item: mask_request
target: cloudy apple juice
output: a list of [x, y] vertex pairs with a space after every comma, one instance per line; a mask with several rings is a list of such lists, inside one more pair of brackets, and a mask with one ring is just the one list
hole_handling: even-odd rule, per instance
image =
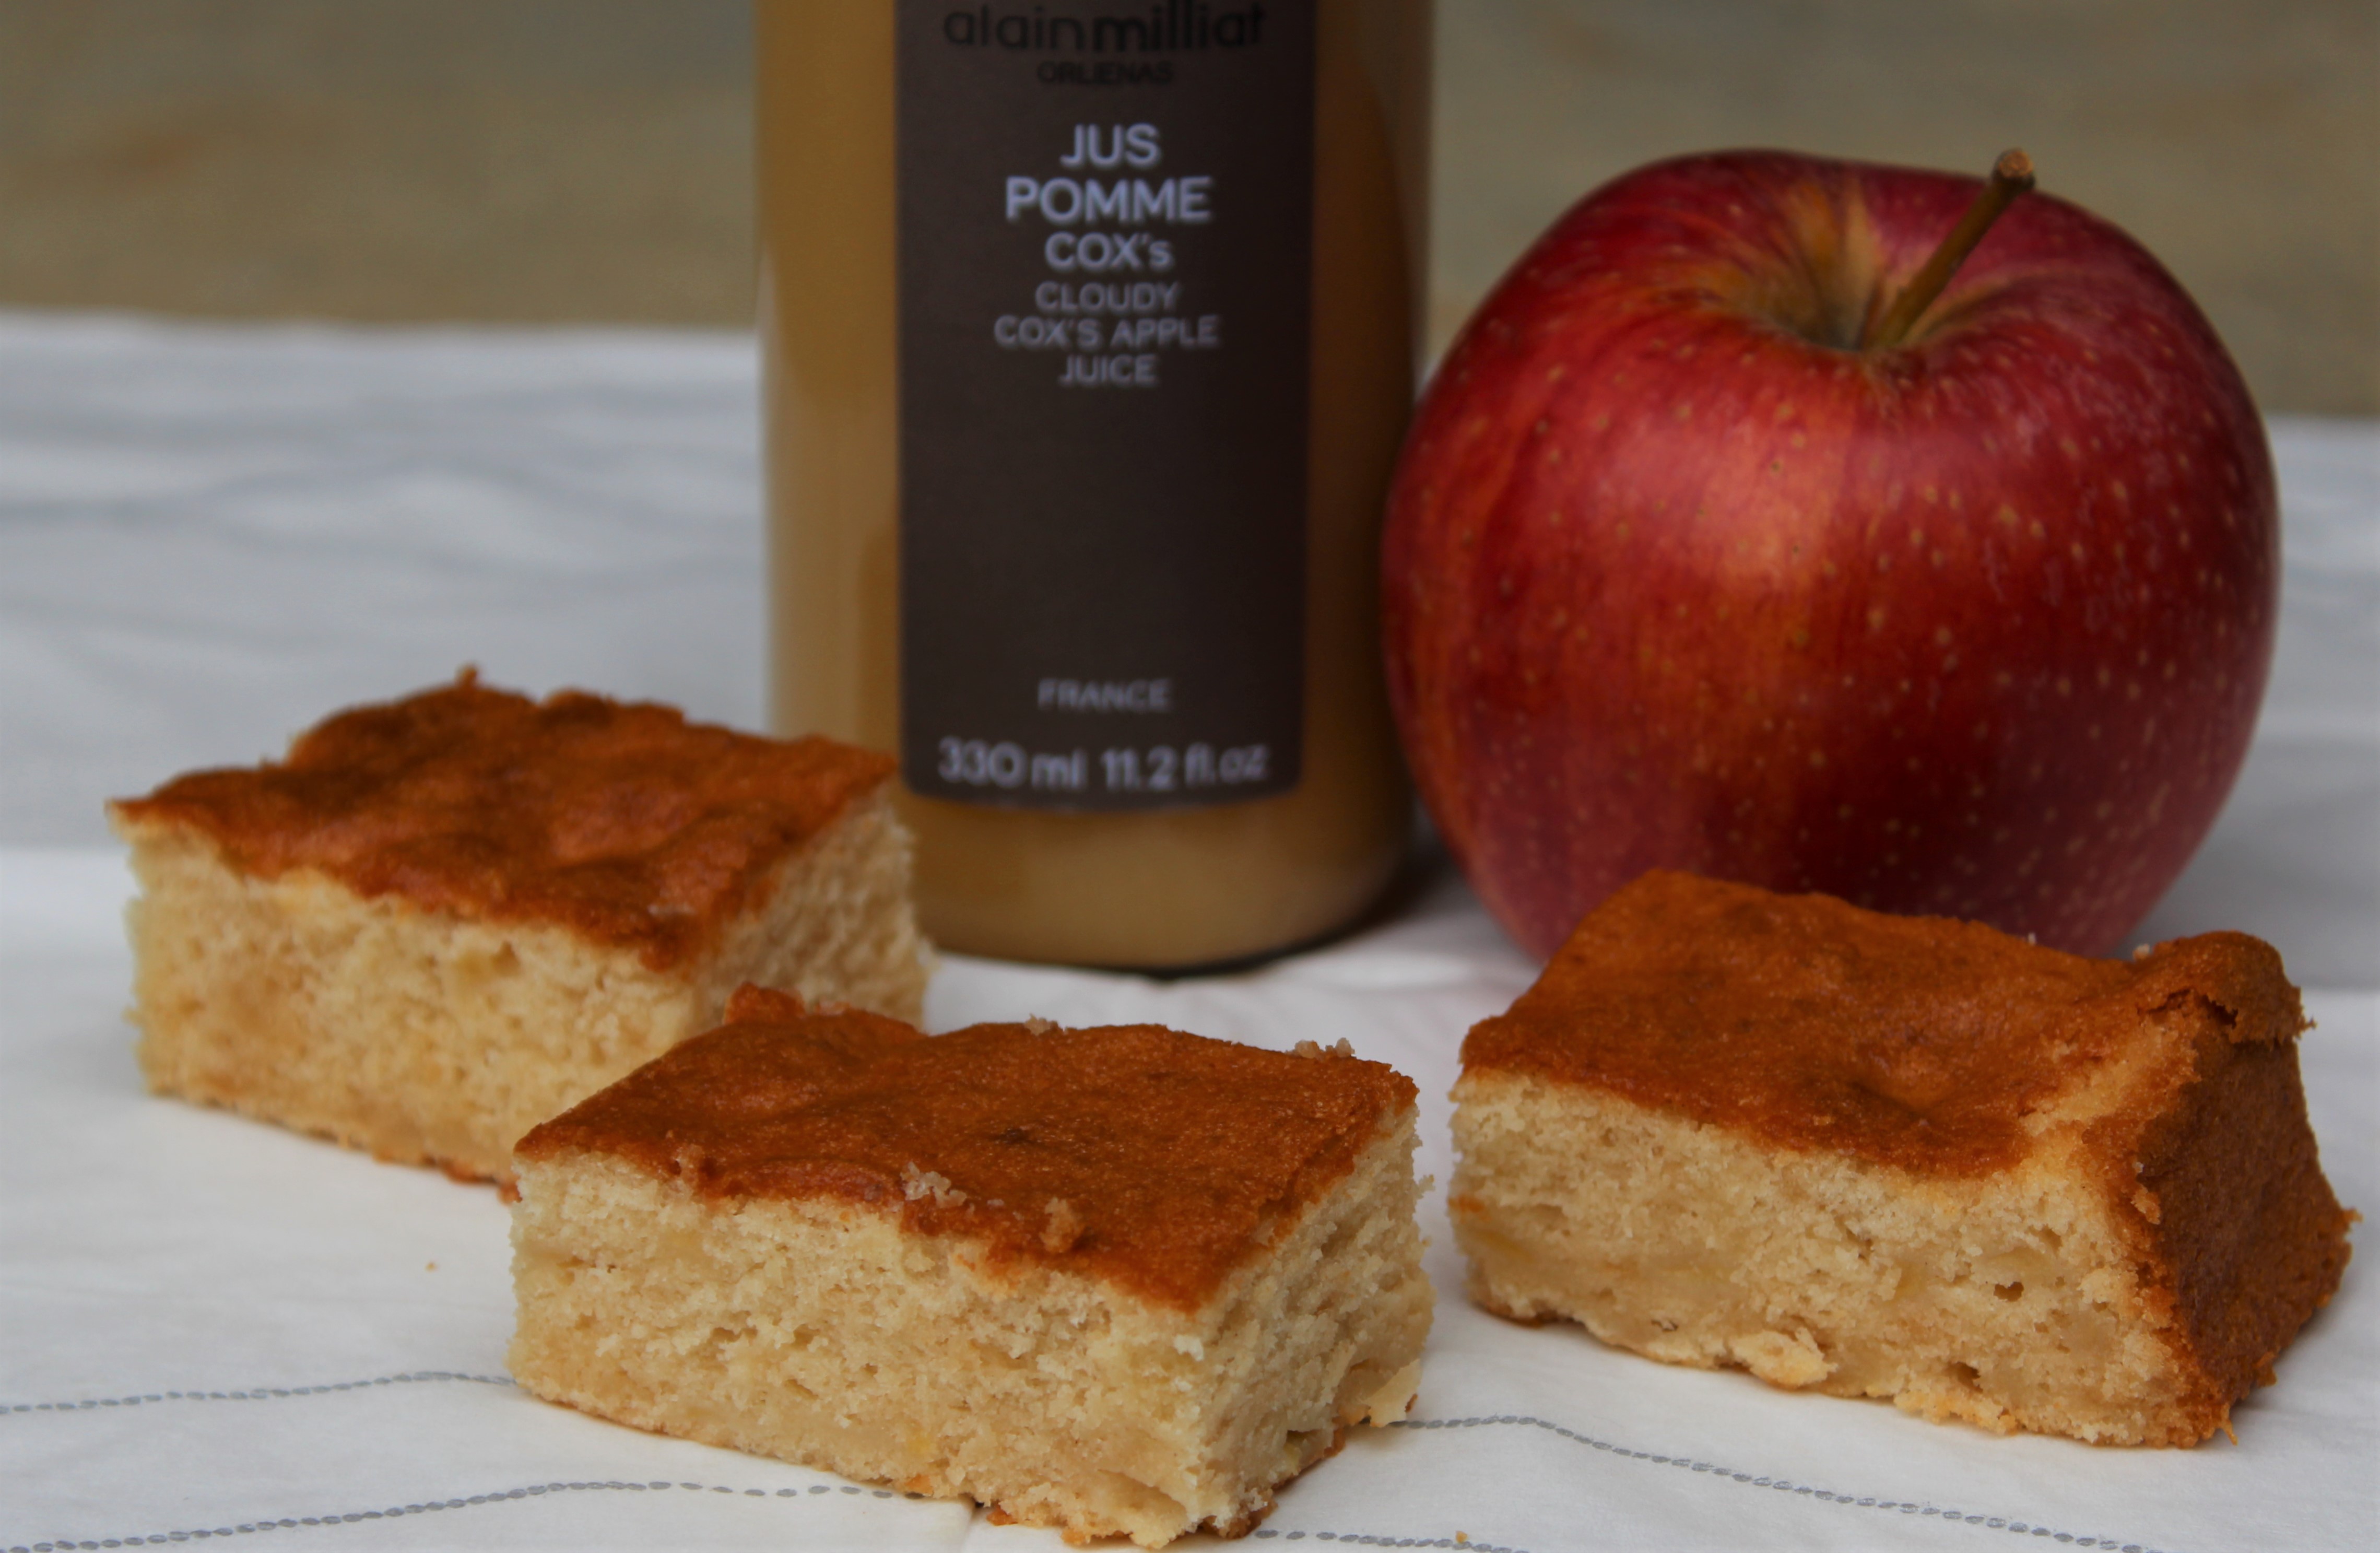
[[1342, 0], [1050, 0], [1028, 6], [922, 0], [765, 0], [759, 9], [761, 263], [771, 546], [772, 718], [783, 732], [822, 731], [896, 754], [928, 930], [957, 951], [1088, 964], [1181, 967], [1266, 952], [1340, 927], [1378, 892], [1403, 850], [1409, 807], [1380, 682], [1375, 599], [1381, 498], [1412, 395], [1426, 137], [1427, 4]]

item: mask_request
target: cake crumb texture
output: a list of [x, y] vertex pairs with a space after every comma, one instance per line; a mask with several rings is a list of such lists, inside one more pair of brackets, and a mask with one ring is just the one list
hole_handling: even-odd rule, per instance
[[521, 1316], [510, 1359], [516, 1379], [535, 1394], [640, 1427], [793, 1460], [923, 1494], [969, 1496], [1004, 1518], [1156, 1547], [1196, 1529], [1243, 1535], [1269, 1511], [1276, 1487], [1337, 1449], [1350, 1426], [1401, 1420], [1413, 1396], [1431, 1306], [1415, 1220], [1414, 1088], [1401, 1074], [1353, 1057], [1295, 1058], [1145, 1025], [1084, 1030], [990, 1025], [929, 1039], [895, 1021], [750, 991], [737, 995], [729, 1026], [698, 1038], [529, 1134], [519, 1149], [515, 1270]]
[[1450, 1203], [1477, 1303], [1517, 1319], [1577, 1319], [1602, 1340], [1670, 1363], [1742, 1367], [1778, 1387], [1884, 1398], [1924, 1416], [2113, 1443], [2192, 1445], [2219, 1428], [2339, 1283], [2351, 1221], [2322, 1174], [2297, 1067], [2301, 1004], [2271, 947], [2238, 933], [2176, 940], [2127, 963], [2067, 956], [1967, 923], [1882, 916], [1834, 901], [1654, 873], [1589, 915], [1529, 993], [1467, 1039], [1455, 1122], [1459, 1162]]
[[152, 1088], [316, 1134], [396, 1161], [438, 1164], [462, 1178], [508, 1180], [511, 1145], [532, 1126], [717, 1020], [733, 988], [755, 979], [907, 1017], [917, 1013], [930, 961], [909, 903], [910, 841], [889, 807], [889, 762], [818, 740], [787, 745], [685, 724], [675, 712], [566, 692], [541, 704], [481, 687], [469, 677], [408, 701], [340, 714], [298, 740], [287, 764], [193, 774], [112, 809], [141, 889], [128, 914], [140, 1062]]

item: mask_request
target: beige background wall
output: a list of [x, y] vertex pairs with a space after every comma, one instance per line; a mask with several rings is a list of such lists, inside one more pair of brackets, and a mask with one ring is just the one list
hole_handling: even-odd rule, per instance
[[[749, 52], [747, 0], [0, 0], [0, 306], [112, 307], [235, 316], [741, 323], [750, 313]], [[2100, 210], [2148, 243], [2201, 297], [2269, 409], [2380, 414], [2380, 3], [2356, 0], [1441, 0], [1433, 316], [1441, 336], [1547, 220], [1594, 183], [1650, 157], [1721, 145], [1766, 144], [1981, 170], [2003, 145], [2022, 144], [2042, 166], [2046, 187]]]

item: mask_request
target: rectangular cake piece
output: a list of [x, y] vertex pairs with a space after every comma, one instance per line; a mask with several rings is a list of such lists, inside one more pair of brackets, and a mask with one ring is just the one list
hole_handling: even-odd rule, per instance
[[732, 989], [754, 978], [909, 1018], [918, 1013], [928, 965], [908, 898], [909, 841], [889, 807], [890, 758], [816, 738], [786, 743], [688, 722], [674, 710], [565, 691], [541, 702], [480, 686], [468, 671], [455, 685], [334, 716], [297, 739], [283, 761], [180, 776], [148, 796], [110, 806], [142, 889], [129, 914], [140, 1063], [152, 1088], [326, 1136], [392, 1160], [435, 1163], [462, 1178], [507, 1179], [512, 1145], [532, 1126], [716, 1021]]
[[1605, 1341], [1674, 1364], [1741, 1366], [1776, 1386], [1891, 1400], [1911, 1413], [2114, 1444], [2192, 1445], [2216, 1431], [2339, 1282], [2350, 1221], [2321, 1173], [2297, 1067], [2301, 1002], [2270, 946], [2232, 932], [2178, 940], [2114, 963], [2055, 952], [1970, 923], [1880, 916], [1838, 902], [1652, 873], [1590, 915], [1514, 1008], [1475, 1027], [1463, 1046], [1451, 1207], [1477, 1304], [1515, 1318], [1569, 1317]]
[[1273, 1052], [1146, 1025], [1065, 1030], [1046, 1022], [979, 1025], [930, 1039], [900, 1023], [748, 989], [730, 1003], [728, 1025], [689, 1042], [530, 1134], [518, 1147], [514, 1377], [533, 1394], [638, 1427], [807, 1463], [926, 1495], [972, 1497], [1003, 1519], [1060, 1527], [1071, 1540], [1122, 1533], [1150, 1547], [1196, 1529], [1243, 1535], [1272, 1507], [1272, 1489], [1334, 1450], [1351, 1424], [1401, 1420], [1413, 1396], [1432, 1304], [1415, 1220], [1415, 1086], [1389, 1068], [1336, 1051]]

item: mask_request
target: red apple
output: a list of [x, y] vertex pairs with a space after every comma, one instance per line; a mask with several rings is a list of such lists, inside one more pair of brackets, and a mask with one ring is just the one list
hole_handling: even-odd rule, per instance
[[2147, 913], [2209, 829], [2245, 755], [2273, 649], [2278, 558], [2275, 481], [2259, 419], [2237, 370], [2189, 296], [2139, 244], [2080, 208], [2035, 193], [2017, 197], [1900, 344], [1878, 343], [1878, 321], [1979, 194], [1975, 178], [1767, 152], [1669, 161], [1621, 177], [1576, 204], [1529, 250], [1476, 312], [1434, 377], [1400, 458], [1384, 539], [1384, 635], [1392, 700], [1418, 784], [1449, 846], [1490, 909], [1526, 950], [1547, 955], [1585, 911], [1648, 867], [1673, 867], [1901, 912], [1956, 915], [2081, 952], [2105, 952]]

